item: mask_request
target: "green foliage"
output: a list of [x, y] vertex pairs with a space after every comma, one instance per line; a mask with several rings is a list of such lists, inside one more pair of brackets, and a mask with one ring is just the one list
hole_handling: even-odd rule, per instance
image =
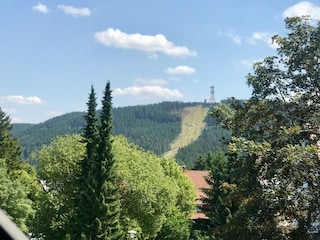
[[35, 173], [31, 167], [23, 163], [18, 159], [21, 152], [21, 149], [17, 139], [13, 137], [11, 132], [12, 126], [10, 122], [10, 117], [3, 112], [0, 107], [0, 194], [1, 192], [0, 201], [0, 208], [4, 209], [13, 220], [23, 231], [28, 232], [28, 221], [32, 219], [34, 212], [31, 199], [35, 197], [37, 190], [35, 179]]
[[156, 239], [161, 240], [166, 240], [164, 239], [172, 240], [170, 239], [180, 240], [184, 240], [189, 239], [190, 235], [190, 228], [191, 220], [188, 220], [188, 216], [185, 216], [185, 213], [181, 212], [178, 208], [174, 209], [173, 210], [173, 211], [169, 213], [165, 222], [162, 227], [160, 232], [157, 235]]
[[[127, 107], [113, 108], [113, 129], [114, 135], [124, 135], [129, 139], [143, 148], [160, 155], [169, 150], [171, 144], [177, 137], [181, 131], [181, 118], [180, 114], [183, 108], [191, 106], [199, 105], [199, 103], [165, 102], [156, 104], [142, 105]], [[32, 151], [40, 149], [43, 144], [48, 145], [54, 137], [69, 134], [80, 133], [85, 125], [84, 116], [85, 112], [72, 112], [48, 120], [42, 123], [36, 124], [13, 124], [13, 132], [14, 136], [19, 138], [20, 143], [23, 149], [21, 156], [24, 159], [28, 159]], [[34, 166], [38, 162], [32, 162]]]
[[186, 165], [189, 169], [194, 168], [196, 163], [198, 159], [204, 158], [203, 153], [211, 152], [215, 153], [220, 151], [225, 152], [225, 141], [230, 138], [230, 132], [223, 128], [218, 124], [214, 121], [208, 119], [207, 117], [206, 123], [207, 127], [203, 129], [201, 134], [199, 138], [187, 146], [179, 149], [175, 157], [177, 162], [182, 165]]
[[99, 123], [96, 111], [96, 99], [93, 87], [91, 87], [88, 103], [88, 112], [85, 117], [86, 121], [86, 125], [83, 132], [83, 139], [86, 149], [84, 158], [79, 163], [80, 170], [75, 191], [75, 213], [72, 222], [72, 239], [121, 239], [122, 233], [119, 221], [120, 213], [120, 196], [116, 180], [114, 166], [114, 158], [112, 150], [112, 117], [111, 113], [112, 109], [110, 82], [107, 82], [102, 103], [102, 109]]
[[11, 131], [14, 136], [16, 136], [20, 133], [25, 131], [29, 128], [34, 126], [36, 124], [24, 123], [16, 123], [12, 124], [12, 131]]
[[21, 152], [21, 148], [18, 142], [18, 139], [13, 137], [11, 132], [12, 126], [10, 122], [10, 117], [4, 112], [3, 112], [0, 107], [0, 158], [1, 158], [5, 159], [8, 172], [11, 176], [12, 176], [16, 175], [16, 171], [20, 168], [20, 164], [19, 157]]
[[230, 193], [234, 191], [234, 187], [231, 183], [230, 174], [230, 167], [228, 159], [222, 152], [218, 152], [214, 155], [208, 153], [206, 161], [210, 166], [210, 177], [206, 179], [207, 183], [212, 187], [208, 189], [203, 189], [206, 195], [202, 200], [208, 207], [204, 208], [203, 210], [208, 217], [210, 222], [208, 229], [204, 230], [209, 232], [207, 234], [215, 239], [224, 239], [223, 233], [225, 232], [225, 226], [230, 222], [232, 218], [232, 214], [236, 211], [236, 207], [234, 203], [231, 198], [229, 198]]
[[13, 220], [24, 232], [28, 232], [28, 228], [27, 224], [28, 219], [32, 218], [34, 213], [32, 206], [32, 201], [28, 197], [29, 189], [24, 185], [17, 179], [13, 179], [8, 175], [8, 171], [5, 159], [0, 159], [0, 208], [4, 210]]
[[[14, 136], [18, 137], [21, 145], [23, 149], [21, 156], [24, 160], [30, 157], [31, 152], [41, 148], [41, 146], [49, 144], [54, 137], [63, 135], [68, 134], [80, 133], [85, 123], [83, 118], [84, 114], [83, 112], [74, 112], [72, 113], [68, 113], [61, 116], [55, 117], [49, 120], [42, 123], [36, 124], [13, 124], [13, 132]], [[34, 162], [33, 164], [35, 165], [38, 163]]]
[[82, 160], [79, 163], [79, 170], [74, 191], [74, 211], [71, 228], [72, 232], [71, 237], [73, 239], [93, 239], [97, 230], [95, 215], [98, 202], [97, 197], [96, 175], [97, 165], [99, 162], [98, 152], [99, 140], [99, 130], [97, 113], [96, 109], [97, 105], [95, 92], [93, 86], [91, 86], [91, 90], [89, 96], [87, 104], [88, 110], [84, 118], [85, 118], [86, 124], [82, 131], [83, 140], [82, 140], [85, 145], [85, 153]]
[[161, 155], [169, 150], [171, 144], [177, 137], [181, 131], [181, 118], [180, 114], [183, 108], [194, 105], [194, 103], [170, 102], [164, 102], [157, 104], [152, 104], [140, 106], [135, 106], [119, 108], [115, 108], [113, 111], [114, 117], [114, 135], [125, 135], [130, 140], [144, 149], [151, 151], [159, 155]]
[[85, 146], [80, 135], [67, 135], [54, 138], [50, 145], [43, 145], [39, 151], [33, 154], [33, 157], [39, 160], [38, 175], [42, 182], [43, 188], [42, 192], [37, 196], [36, 201], [37, 211], [32, 226], [32, 232], [38, 237], [42, 237], [45, 239], [68, 239], [70, 231], [70, 219], [73, 213], [74, 206], [73, 199], [73, 192], [77, 185], [76, 178], [77, 174], [79, 171], [79, 161], [84, 157], [85, 151]]
[[[122, 204], [127, 217], [132, 220], [136, 221], [141, 229], [143, 238], [146, 239], [156, 237], [159, 231], [163, 234], [179, 235], [181, 240], [184, 236], [188, 235], [189, 218], [194, 208], [195, 193], [191, 182], [183, 173], [178, 165], [172, 160], [160, 158], [149, 152], [140, 151], [137, 146], [127, 141], [124, 137], [120, 137], [115, 143], [114, 147], [119, 177], [123, 185], [122, 194]], [[178, 226], [184, 226], [185, 232], [179, 231]]]
[[[189, 239], [184, 237], [189, 235], [189, 219], [194, 210], [195, 191], [193, 185], [177, 164], [172, 160], [158, 157], [150, 152], [145, 152], [122, 136], [114, 137], [112, 149], [114, 153], [116, 170], [116, 178], [120, 185], [121, 203], [121, 216], [122, 224], [127, 230], [136, 229], [141, 240], [159, 236], [171, 236], [175, 239]], [[36, 232], [45, 239], [68, 239], [69, 223], [70, 216], [74, 208], [72, 204], [72, 190], [76, 184], [78, 164], [85, 154], [85, 145], [81, 140], [81, 136], [77, 135], [57, 137], [49, 146], [43, 146], [38, 153], [39, 163], [39, 174], [44, 181], [46, 190], [39, 196], [37, 214], [35, 218]]]
[[198, 158], [194, 165], [193, 169], [196, 170], [211, 170], [213, 158], [212, 152], [208, 152], [206, 156], [204, 158], [201, 154]]
[[265, 58], [263, 62], [255, 63], [254, 68], [254, 74], [248, 74], [247, 81], [253, 90], [251, 99], [245, 102], [233, 100], [230, 107], [218, 108], [214, 115], [225, 126], [232, 131], [233, 136], [227, 148], [230, 164], [230, 171], [231, 182], [236, 188], [226, 197], [233, 199], [239, 209], [234, 213], [230, 223], [225, 225], [225, 237], [229, 239], [242, 235], [242, 239], [311, 239], [314, 232], [318, 232], [319, 212], [320, 204], [319, 199], [318, 178], [320, 169], [319, 148], [318, 142], [320, 138], [319, 127], [320, 113], [319, 77], [320, 71], [319, 65], [320, 53], [320, 25], [312, 23], [307, 17], [286, 19], [286, 25], [289, 31], [287, 37], [274, 36], [273, 40], [278, 44], [278, 55]]
[[104, 93], [104, 96], [102, 102], [102, 108], [100, 116], [100, 122], [99, 136], [100, 134], [98, 149], [98, 155], [93, 164], [93, 169], [92, 173], [94, 174], [93, 182], [95, 187], [96, 197], [97, 202], [95, 211], [96, 219], [98, 226], [94, 239], [118, 240], [122, 238], [123, 233], [120, 224], [120, 195], [118, 183], [116, 177], [114, 155], [112, 149], [112, 141], [113, 143], [112, 134], [112, 99], [111, 95], [110, 82], [107, 82]]
[[181, 171], [181, 167], [176, 164], [176, 162], [170, 159], [162, 158], [160, 163], [166, 176], [170, 177], [170, 184], [177, 187], [176, 201], [174, 205], [169, 212], [166, 212], [166, 220], [162, 227], [161, 231], [158, 234], [156, 239], [189, 239], [190, 233], [190, 228], [191, 222], [190, 217], [194, 211], [195, 205], [195, 190], [193, 184], [189, 178]]

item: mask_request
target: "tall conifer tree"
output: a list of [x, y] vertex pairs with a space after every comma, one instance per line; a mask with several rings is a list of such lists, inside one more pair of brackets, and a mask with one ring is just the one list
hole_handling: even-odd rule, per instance
[[92, 234], [94, 231], [94, 224], [95, 218], [94, 205], [96, 204], [95, 195], [95, 190], [93, 186], [94, 181], [92, 171], [93, 173], [93, 163], [97, 157], [97, 153], [99, 141], [98, 120], [96, 109], [97, 105], [96, 100], [96, 95], [93, 86], [91, 86], [91, 91], [89, 95], [89, 99], [87, 104], [88, 108], [88, 111], [85, 117], [86, 125], [83, 130], [83, 140], [86, 145], [86, 154], [84, 158], [80, 163], [80, 172], [78, 178], [78, 184], [77, 188], [75, 192], [75, 211], [74, 218], [72, 222], [72, 238], [76, 240], [81, 239], [93, 239]]
[[6, 163], [9, 175], [12, 177], [15, 171], [16, 170], [20, 169], [21, 165], [21, 163], [19, 159], [21, 152], [21, 148], [18, 142], [17, 138], [13, 137], [11, 132], [12, 126], [10, 122], [10, 117], [4, 112], [3, 112], [0, 107], [0, 158], [1, 158], [5, 159], [5, 163]]
[[120, 194], [116, 185], [116, 177], [114, 167], [114, 157], [112, 151], [112, 109], [110, 83], [109, 81], [106, 85], [102, 102], [102, 109], [99, 123], [96, 111], [96, 99], [93, 87], [91, 87], [91, 91], [87, 105], [89, 110], [85, 117], [86, 125], [83, 131], [83, 137], [86, 144], [86, 157], [80, 163], [80, 167], [81, 171], [79, 176], [78, 187], [75, 198], [75, 217], [72, 229], [73, 233], [71, 238], [76, 239], [84, 239], [88, 240], [101, 239], [106, 240], [121, 239], [122, 235], [120, 225]]
[[23, 164], [20, 159], [21, 149], [17, 138], [13, 137], [11, 132], [12, 126], [10, 117], [0, 108], [0, 209], [4, 210], [23, 231], [28, 231], [27, 223], [28, 219], [33, 215], [32, 203], [29, 198], [32, 194], [28, 184], [32, 176], [27, 171], [30, 169], [27, 164]]
[[98, 154], [98, 158], [96, 164], [97, 169], [95, 170], [97, 186], [96, 193], [98, 194], [96, 197], [99, 202], [97, 212], [96, 221], [98, 225], [97, 239], [120, 239], [122, 235], [120, 228], [120, 193], [116, 185], [116, 178], [114, 164], [114, 156], [112, 150], [112, 100], [110, 86], [110, 82], [107, 82], [104, 93], [104, 96], [102, 102], [102, 109], [100, 117], [100, 140]]

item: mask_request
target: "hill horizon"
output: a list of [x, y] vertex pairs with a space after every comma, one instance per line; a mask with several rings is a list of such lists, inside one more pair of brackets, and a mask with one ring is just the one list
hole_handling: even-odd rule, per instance
[[[113, 131], [114, 135], [123, 135], [129, 140], [145, 150], [150, 151], [160, 156], [165, 156], [169, 158], [180, 157], [176, 160], [190, 166], [197, 159], [198, 155], [210, 151], [214, 151], [221, 148], [221, 144], [217, 138], [225, 135], [224, 130], [208, 119], [208, 113], [212, 104], [193, 102], [170, 102], [113, 108]], [[13, 123], [12, 134], [18, 138], [20, 143], [23, 148], [22, 159], [29, 159], [32, 151], [38, 150], [41, 146], [49, 144], [55, 137], [68, 134], [77, 134], [81, 133], [85, 122], [84, 118], [85, 112], [75, 111], [51, 118], [39, 124], [17, 123]], [[189, 146], [193, 149], [191, 154], [188, 150]]]

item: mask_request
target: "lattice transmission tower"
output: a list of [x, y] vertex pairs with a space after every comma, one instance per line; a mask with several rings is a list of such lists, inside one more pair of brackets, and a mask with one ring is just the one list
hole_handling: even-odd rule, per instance
[[215, 103], [215, 95], [214, 86], [210, 86], [210, 94], [209, 103]]

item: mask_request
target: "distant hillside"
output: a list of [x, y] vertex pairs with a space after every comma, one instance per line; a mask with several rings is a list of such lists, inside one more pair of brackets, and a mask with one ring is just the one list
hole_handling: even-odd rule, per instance
[[35, 150], [40, 148], [44, 144], [49, 144], [52, 139], [53, 138], [60, 135], [79, 133], [84, 125], [85, 122], [83, 117], [85, 112], [71, 112], [73, 113], [68, 113], [61, 116], [55, 117], [46, 121], [42, 123], [36, 124], [13, 124], [13, 130], [12, 132], [14, 136], [18, 137], [20, 143], [23, 148], [22, 158], [26, 158], [29, 157], [31, 152]]
[[[208, 105], [203, 105], [199, 103], [166, 102], [156, 104], [142, 105], [135, 106], [114, 108], [113, 111], [114, 135], [125, 135], [128, 139], [144, 149], [155, 153], [162, 156], [165, 152], [167, 157], [176, 157], [177, 161], [191, 168], [200, 154], [205, 154], [209, 151], [214, 151], [221, 148], [221, 144], [218, 139], [223, 136], [227, 136], [226, 132], [206, 117], [209, 109]], [[18, 137], [23, 149], [22, 158], [25, 159], [29, 157], [31, 152], [38, 149], [44, 144], [49, 144], [54, 137], [67, 134], [80, 133], [85, 123], [84, 118], [84, 112], [72, 112], [48, 120], [39, 124], [13, 124], [13, 132], [14, 136]]]
[[198, 139], [197, 139], [188, 145], [179, 149], [175, 157], [176, 160], [179, 164], [187, 166], [189, 168], [193, 168], [196, 161], [200, 156], [205, 157], [206, 153], [210, 152], [214, 153], [218, 151], [224, 152], [225, 148], [224, 141], [230, 138], [230, 133], [218, 125], [214, 125], [204, 129]]
[[209, 109], [209, 107], [200, 106], [198, 105], [199, 106], [188, 107], [183, 109], [181, 113], [182, 119], [181, 131], [179, 135], [175, 140], [175, 141], [171, 143], [171, 149], [163, 155], [169, 158], [174, 158], [180, 148], [185, 147], [190, 144], [194, 141], [197, 140], [205, 126], [205, 117], [207, 116]]
[[[113, 131], [115, 135], [124, 135], [129, 139], [144, 149], [152, 151], [160, 155], [169, 149], [170, 144], [177, 136], [181, 130], [181, 118], [180, 114], [183, 108], [199, 104], [199, 103], [165, 102], [155, 104], [143, 105], [128, 107], [113, 108], [113, 119], [114, 127]], [[36, 124], [13, 124], [13, 135], [19, 138], [20, 143], [23, 148], [22, 158], [28, 158], [31, 152], [39, 148], [44, 144], [49, 144], [53, 137], [67, 134], [80, 133], [85, 123], [84, 118], [84, 112], [72, 112], [48, 120], [42, 123]]]
[[126, 136], [130, 140], [142, 148], [153, 152], [159, 155], [161, 155], [170, 149], [170, 145], [177, 137], [181, 131], [181, 120], [182, 122], [181, 114], [184, 108], [197, 105], [200, 103], [165, 102], [164, 103], [115, 108], [113, 111], [114, 134], [117, 135], [121, 134]]
[[[181, 165], [185, 165], [189, 168], [193, 168], [195, 163], [199, 157], [204, 157], [209, 152], [214, 153], [220, 151], [225, 152], [225, 144], [227, 140], [231, 138], [231, 134], [232, 133], [221, 127], [221, 125], [217, 124], [216, 119], [212, 118], [210, 114], [213, 109], [210, 109], [207, 114], [204, 120], [204, 127], [201, 132], [200, 136], [194, 141], [186, 146], [180, 148], [175, 156], [176, 161]], [[229, 104], [229, 100], [224, 100], [220, 102], [224, 104]]]
[[13, 124], [13, 128], [12, 131], [13, 135], [17, 135], [19, 133], [24, 131], [29, 128], [30, 128], [36, 124], [24, 123], [20, 123], [18, 124]]

